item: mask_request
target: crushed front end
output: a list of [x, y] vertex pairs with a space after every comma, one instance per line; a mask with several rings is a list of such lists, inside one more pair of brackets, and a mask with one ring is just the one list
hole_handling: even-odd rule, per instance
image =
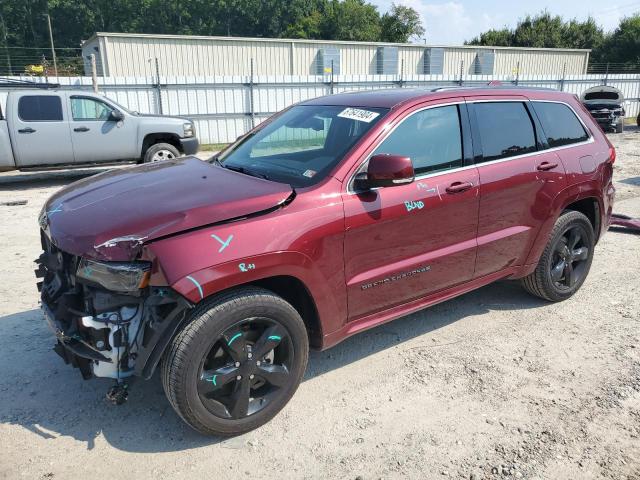
[[51, 241], [45, 230], [41, 230], [42, 253], [36, 261], [38, 267], [35, 271], [41, 296], [42, 309], [57, 338], [57, 343], [54, 349], [66, 362], [79, 369], [83, 378], [102, 377], [111, 378], [119, 382], [133, 375], [150, 378], [166, 346], [184, 319], [192, 304], [167, 286], [149, 286], [151, 264], [147, 262], [100, 262], [67, 253], [61, 250]]

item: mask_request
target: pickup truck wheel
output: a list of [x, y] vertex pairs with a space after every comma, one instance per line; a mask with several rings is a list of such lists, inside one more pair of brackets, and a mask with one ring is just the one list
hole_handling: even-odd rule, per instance
[[304, 374], [308, 357], [308, 338], [304, 323], [298, 312], [282, 298], [263, 288], [249, 287], [233, 291], [204, 302], [193, 311], [190, 322], [173, 340], [162, 361], [161, 372], [164, 390], [171, 404], [180, 417], [194, 429], [206, 435], [238, 435], [254, 429], [266, 423], [280, 411], [294, 394]]
[[554, 302], [562, 301], [570, 297], [580, 288], [587, 276], [593, 259], [595, 240], [593, 228], [588, 218], [582, 213], [575, 211], [565, 211], [558, 219], [552, 230], [549, 240], [534, 272], [521, 280], [523, 287], [530, 293], [543, 299]]
[[616, 133], [623, 133], [624, 129], [624, 119], [622, 118], [621, 117], [616, 125]]
[[170, 144], [166, 143], [157, 143], [149, 147], [145, 153], [144, 158], [144, 163], [149, 163], [158, 161], [174, 159], [180, 156], [180, 153], [177, 148]]

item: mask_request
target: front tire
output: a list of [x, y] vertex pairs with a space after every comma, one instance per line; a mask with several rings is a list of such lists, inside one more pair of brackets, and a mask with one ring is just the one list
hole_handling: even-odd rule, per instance
[[180, 153], [176, 147], [170, 144], [166, 143], [157, 143], [150, 146], [145, 153], [143, 159], [144, 163], [150, 163], [165, 160], [169, 160], [174, 159], [180, 156]]
[[616, 133], [623, 133], [624, 129], [624, 118], [620, 118], [617, 124], [616, 125], [616, 130], [615, 128]]
[[305, 371], [308, 357], [308, 338], [304, 323], [298, 312], [282, 298], [263, 288], [247, 287], [205, 301], [194, 310], [187, 325], [173, 340], [162, 361], [161, 372], [164, 390], [171, 405], [182, 419], [193, 428], [203, 434], [228, 436], [241, 434], [257, 428], [270, 420], [286, 405], [297, 389]]
[[557, 220], [550, 235], [549, 240], [534, 272], [521, 280], [522, 285], [530, 294], [552, 302], [562, 301], [570, 297], [580, 288], [587, 276], [593, 259], [595, 240], [593, 228], [588, 218], [582, 213], [575, 211], [565, 211]]

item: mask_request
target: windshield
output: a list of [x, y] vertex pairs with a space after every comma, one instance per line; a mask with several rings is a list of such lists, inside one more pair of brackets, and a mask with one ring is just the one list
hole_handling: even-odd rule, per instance
[[299, 105], [287, 110], [263, 128], [256, 131], [218, 159], [223, 167], [297, 187], [309, 186], [323, 179], [357, 141], [379, 121], [389, 109], [379, 108], [359, 108], [340, 106]]

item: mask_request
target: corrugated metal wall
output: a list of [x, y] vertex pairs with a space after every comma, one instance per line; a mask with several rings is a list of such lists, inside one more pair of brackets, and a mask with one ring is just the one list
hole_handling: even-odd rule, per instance
[[[243, 39], [237, 38], [106, 34], [98, 34], [97, 39], [92, 39], [83, 46], [83, 56], [88, 56], [96, 45], [100, 46], [104, 70], [99, 67], [99, 73], [110, 76], [155, 76], [155, 58], [158, 58], [161, 75], [188, 75], [199, 76], [222, 75], [246, 75], [250, 73], [250, 61], [254, 60], [254, 73], [264, 75], [313, 75], [318, 73], [318, 51], [327, 46], [338, 48], [340, 53], [341, 74], [350, 75], [377, 74], [377, 47], [389, 46], [398, 47], [398, 74], [422, 74], [424, 70], [424, 54], [427, 47], [422, 45], [368, 43], [265, 39]], [[494, 74], [503, 75], [513, 74], [520, 64], [519, 74], [579, 74], [586, 72], [588, 51], [460, 47], [442, 47], [444, 51], [442, 74], [459, 74], [462, 65], [463, 74], [475, 73], [476, 56], [479, 51], [495, 52]]]

